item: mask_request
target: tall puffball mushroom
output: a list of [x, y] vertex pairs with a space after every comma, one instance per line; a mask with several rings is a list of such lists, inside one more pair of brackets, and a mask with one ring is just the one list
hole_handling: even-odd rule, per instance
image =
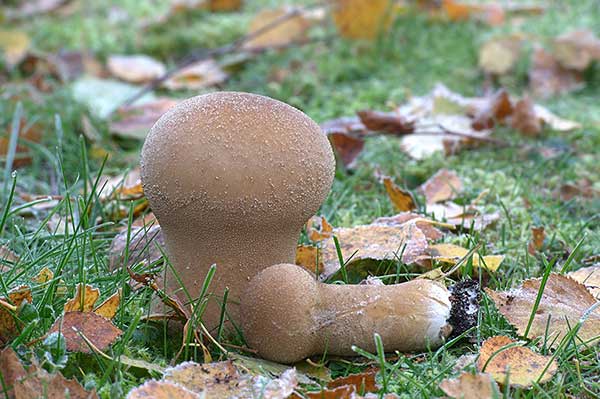
[[[163, 230], [167, 254], [185, 289], [193, 300], [197, 298], [211, 264], [217, 264], [217, 269], [209, 289], [211, 297], [203, 317], [204, 324], [210, 328], [217, 326], [220, 313], [221, 298], [226, 287], [230, 290], [227, 311], [233, 321], [239, 324], [239, 298], [251, 278], [270, 265], [293, 262], [298, 237], [304, 223], [317, 211], [329, 192], [334, 176], [335, 161], [329, 142], [316, 123], [300, 111], [284, 103], [264, 96], [237, 92], [217, 92], [188, 99], [170, 110], [157, 121], [146, 138], [141, 155], [142, 180], [145, 194]], [[167, 275], [166, 286], [186, 303], [189, 299], [175, 277]]]
[[389, 350], [418, 351], [439, 346], [452, 334], [458, 335], [472, 327], [476, 321], [478, 292], [477, 284], [468, 280], [449, 291], [442, 283], [425, 279], [417, 279], [396, 285], [342, 285], [318, 283], [312, 274], [294, 264], [279, 264], [264, 269], [250, 283], [242, 296], [242, 324], [246, 340], [263, 358], [284, 363], [294, 363], [310, 356], [325, 353], [335, 355], [354, 355], [353, 345], [373, 353], [377, 351], [373, 337], [376, 332], [381, 336], [385, 348]]

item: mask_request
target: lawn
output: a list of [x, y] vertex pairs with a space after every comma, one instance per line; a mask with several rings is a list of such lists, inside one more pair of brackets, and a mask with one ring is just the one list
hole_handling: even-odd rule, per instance
[[[108, 121], [73, 99], [71, 86], [50, 78], [48, 90], [30, 89], [31, 78], [21, 69], [0, 73], [0, 132], [8, 138], [16, 116], [40, 129], [41, 141], [23, 143], [30, 148], [31, 162], [13, 170], [8, 162], [2, 177], [0, 243], [19, 256], [18, 262], [0, 263], [0, 298], [19, 285], [31, 285], [33, 302], [20, 316], [27, 324], [7, 343], [24, 359], [33, 356], [52, 359], [46, 367], [78, 380], [87, 389], [95, 388], [101, 398], [125, 397], [131, 389], [152, 378], [159, 378], [161, 374], [143, 367], [131, 367], [117, 360], [120, 355], [164, 367], [170, 365], [181, 347], [181, 333], [158, 322], [144, 320], [154, 294], [150, 288], [131, 289], [126, 269], [110, 270], [111, 241], [133, 222], [136, 203], [105, 201], [97, 193], [97, 176], [116, 176], [138, 165], [142, 141], [111, 136]], [[369, 224], [376, 218], [397, 213], [376, 173], [392, 176], [398, 185], [413, 191], [441, 168], [455, 170], [465, 186], [456, 202], [467, 204], [487, 189], [482, 208], [501, 213], [498, 222], [483, 230], [446, 234], [442, 241], [505, 257], [500, 269], [483, 277], [470, 268], [459, 277], [472, 277], [495, 291], [515, 287], [528, 278], [543, 276], [546, 271], [572, 271], [584, 266], [583, 260], [600, 252], [600, 62], [585, 69], [585, 88], [536, 101], [561, 117], [582, 123], [582, 128], [567, 133], [546, 129], [537, 137], [526, 137], [509, 127], [496, 128], [493, 135], [511, 144], [505, 147], [486, 145], [452, 155], [436, 154], [417, 161], [401, 151], [398, 138], [384, 134], [370, 137], [351, 171], [338, 163], [332, 190], [319, 211], [335, 228]], [[455, 21], [431, 18], [425, 11], [407, 11], [397, 16], [389, 30], [373, 41], [342, 39], [329, 19], [310, 30], [310, 43], [262, 52], [238, 66], [221, 86], [167, 93], [182, 98], [218, 90], [245, 91], [269, 96], [295, 106], [319, 123], [367, 109], [387, 111], [413, 97], [427, 94], [438, 82], [465, 96], [483, 96], [491, 83], [478, 66], [479, 46], [493, 36], [519, 32], [547, 45], [556, 36], [574, 29], [588, 29], [600, 36], [600, 3], [593, 1], [546, 2], [544, 13], [493, 27], [475, 20]], [[225, 14], [198, 10], [173, 17], [168, 23], [143, 31], [140, 21], [164, 14], [168, 1], [118, 1], [88, 2], [74, 0], [75, 7], [67, 15], [45, 14], [6, 25], [26, 31], [36, 51], [54, 53], [61, 50], [88, 51], [103, 63], [112, 54], [146, 54], [162, 60], [171, 67], [192, 51], [226, 45], [247, 32], [247, 26], [258, 11], [281, 4], [277, 1], [247, 1], [242, 10]], [[443, 396], [439, 383], [460, 373], [454, 368], [461, 355], [476, 354], [484, 339], [497, 335], [520, 337], [484, 293], [478, 323], [468, 336], [426, 353], [389, 353], [385, 361], [376, 356], [312, 359], [330, 371], [332, 378], [362, 371], [371, 365], [380, 366], [387, 391], [403, 398]], [[112, 322], [125, 333], [107, 352], [109, 359], [96, 354], [68, 352], [44, 337], [81, 282], [99, 288], [102, 300], [122, 288], [122, 301]], [[556, 352], [531, 340], [526, 346], [556, 357], [559, 371], [546, 383], [528, 388], [503, 386], [499, 396], [519, 398], [600, 397], [600, 349], [573, 341]], [[493, 83], [518, 97], [528, 92], [528, 58], [523, 56], [512, 72]], [[222, 349], [250, 356], [240, 335], [223, 335], [218, 346], [207, 340], [206, 345], [214, 361], [227, 358]], [[591, 197], [577, 195], [567, 201], [553, 194], [567, 183], [576, 184], [586, 178], [593, 188]], [[528, 249], [533, 227], [544, 226], [547, 236], [543, 247], [533, 255]], [[204, 354], [200, 347], [189, 347], [176, 359], [203, 362]], [[41, 283], [31, 281], [46, 267], [54, 277]], [[92, 141], [81, 117], [83, 116], [100, 136]], [[552, 157], [542, 155], [540, 148], [554, 149]], [[54, 203], [35, 200], [44, 196], [54, 196]]]

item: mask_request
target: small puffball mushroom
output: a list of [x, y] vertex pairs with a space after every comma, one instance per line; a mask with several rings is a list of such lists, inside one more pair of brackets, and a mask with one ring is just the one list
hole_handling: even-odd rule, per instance
[[353, 355], [352, 345], [375, 353], [374, 333], [380, 334], [386, 350], [416, 351], [438, 346], [451, 334], [452, 328], [448, 321], [451, 315], [450, 292], [441, 283], [424, 279], [418, 279], [395, 285], [343, 285], [319, 283], [309, 272], [293, 264], [280, 264], [266, 268], [251, 281], [242, 297], [242, 326], [247, 343], [266, 359], [284, 363], [292, 363], [316, 354]]
[[[221, 297], [227, 286], [230, 291], [226, 310], [233, 321], [239, 324], [239, 297], [250, 279], [269, 265], [294, 261], [297, 241], [303, 225], [318, 209], [328, 194], [334, 177], [335, 160], [330, 144], [318, 125], [302, 112], [284, 103], [264, 96], [235, 92], [217, 92], [188, 99], [170, 110], [157, 121], [146, 138], [141, 155], [141, 170], [144, 191], [163, 231], [167, 254], [185, 288], [193, 299], [197, 298], [208, 270], [213, 263], [218, 267], [209, 289], [210, 299], [202, 320], [208, 328], [214, 328], [219, 322]], [[167, 275], [166, 287], [185, 302], [189, 301], [174, 276]]]

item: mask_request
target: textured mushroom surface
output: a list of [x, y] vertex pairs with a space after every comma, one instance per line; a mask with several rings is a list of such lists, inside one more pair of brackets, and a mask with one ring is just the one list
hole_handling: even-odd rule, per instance
[[184, 285], [185, 291], [172, 275], [167, 275], [167, 286], [185, 302], [197, 297], [209, 267], [216, 263], [217, 272], [209, 288], [211, 299], [203, 319], [208, 327], [214, 327], [218, 321], [221, 298], [226, 287], [230, 289], [227, 309], [234, 322], [239, 321], [239, 296], [250, 279], [268, 265], [294, 261], [296, 243], [303, 225], [317, 210], [326, 197], [333, 181], [335, 162], [329, 142], [316, 123], [300, 111], [286, 104], [267, 97], [247, 93], [217, 92], [192, 98], [181, 103], [162, 116], [151, 130], [142, 149], [141, 162], [144, 191], [163, 230], [169, 258]]
[[242, 297], [242, 324], [246, 341], [265, 358], [284, 363], [292, 363], [316, 354], [354, 355], [353, 345], [371, 352], [376, 352], [374, 333], [378, 333], [382, 338], [386, 350], [417, 351], [438, 346], [452, 333], [452, 327], [448, 322], [451, 310], [450, 293], [443, 284], [430, 280], [418, 279], [396, 285], [343, 285], [318, 283], [309, 272], [293, 264], [278, 264], [265, 269], [251, 281]]

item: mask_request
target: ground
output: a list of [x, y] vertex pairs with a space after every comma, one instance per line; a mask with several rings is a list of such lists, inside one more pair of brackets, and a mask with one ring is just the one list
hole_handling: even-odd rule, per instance
[[[580, 268], [582, 259], [600, 252], [599, 199], [575, 198], [566, 202], [551, 195], [564, 183], [586, 178], [599, 185], [600, 111], [600, 66], [587, 70], [585, 89], [539, 101], [560, 116], [583, 123], [583, 129], [570, 133], [545, 131], [539, 139], [524, 138], [507, 127], [496, 133], [516, 145], [506, 148], [485, 147], [451, 156], [439, 155], [417, 162], [400, 151], [397, 138], [381, 137], [369, 139], [353, 173], [338, 167], [332, 192], [320, 211], [334, 226], [350, 226], [372, 222], [373, 218], [395, 214], [384, 188], [372, 176], [376, 168], [412, 190], [442, 167], [455, 170], [464, 179], [466, 190], [460, 198], [465, 204], [487, 189], [486, 208], [502, 211], [499, 223], [483, 232], [456, 236], [446, 240], [470, 247], [481, 242], [483, 251], [506, 255], [501, 270], [487, 282], [493, 289], [513, 287], [525, 278], [541, 276], [548, 261], [557, 256], [558, 270], [579, 241], [583, 239], [568, 268]], [[424, 95], [438, 82], [463, 95], [481, 95], [486, 79], [477, 66], [477, 51], [483, 40], [496, 34], [519, 30], [544, 41], [574, 28], [587, 28], [600, 35], [600, 6], [593, 0], [551, 3], [543, 15], [532, 17], [521, 25], [506, 24], [496, 29], [477, 22], [432, 21], [426, 15], [410, 13], [397, 18], [389, 34], [372, 43], [335, 38], [263, 54], [243, 65], [221, 88], [227, 90], [247, 91], [267, 95], [296, 106], [319, 123], [363, 109], [386, 110], [413, 95]], [[37, 287], [33, 296], [39, 316], [12, 344], [14, 348], [41, 336], [58, 316], [77, 283], [86, 281], [107, 294], [122, 286], [126, 300], [114, 322], [126, 332], [112, 352], [166, 365], [177, 351], [179, 342], [160, 329], [139, 321], [143, 308], [147, 308], [150, 294], [130, 291], [126, 273], [109, 274], [107, 254], [116, 229], [106, 225], [94, 226], [93, 220], [106, 212], [96, 200], [83, 194], [83, 182], [97, 175], [103, 164], [97, 147], [110, 154], [101, 173], [115, 173], [137, 165], [140, 143], [109, 138], [107, 123], [92, 117], [92, 122], [104, 138], [93, 147], [81, 137], [81, 115], [87, 111], [74, 101], [66, 87], [60, 87], [37, 103], [22, 95], [25, 117], [45, 127], [42, 144], [34, 147], [33, 164], [17, 170], [16, 191], [40, 195], [71, 195], [79, 200], [70, 204], [62, 203], [59, 211], [81, 215], [84, 227], [76, 235], [47, 233], [46, 220], [14, 213], [0, 221], [1, 241], [21, 256], [26, 266], [21, 272], [0, 275], [0, 293], [28, 281], [46, 266], [62, 277], [69, 294], [57, 296], [54, 285]], [[278, 1], [248, 1], [242, 12], [222, 13], [193, 12], [144, 35], [133, 22], [111, 22], [107, 16], [117, 5], [135, 21], [161, 13], [155, 2], [120, 1], [86, 2], [69, 17], [39, 16], [23, 25], [38, 49], [51, 52], [63, 49], [87, 49], [102, 59], [114, 53], [145, 53], [173, 63], [194, 49], [223, 45], [243, 34], [254, 13]], [[458, 356], [476, 352], [477, 345], [487, 337], [500, 334], [516, 337], [514, 330], [495, 309], [491, 301], [484, 296], [479, 326], [470, 340], [463, 340], [441, 350], [419, 355], [390, 356], [388, 390], [405, 397], [440, 397], [439, 381], [450, 376]], [[549, 383], [529, 389], [511, 388], [502, 393], [507, 397], [591, 397], [600, 394], [600, 351], [591, 347], [572, 358], [571, 348], [557, 355], [561, 370]], [[70, 354], [63, 373], [81, 380], [86, 387], [96, 387], [102, 397], [118, 397], [150, 377], [148, 373], [127, 371], [118, 363], [85, 354]], [[517, 96], [527, 91], [527, 61], [499, 83]], [[526, 252], [532, 226], [544, 226], [550, 235], [543, 256], [533, 256]], [[8, 94], [21, 93], [18, 86], [6, 86], [0, 99], [0, 125], [6, 130], [16, 109]], [[363, 360], [332, 360], [327, 364], [335, 377], [362, 370]], [[531, 144], [564, 149], [558, 157], [547, 159], [526, 147]], [[296, 69], [281, 81], [271, 80], [274, 70]], [[329, 25], [314, 35], [327, 36], [335, 32]], [[226, 344], [241, 344], [240, 338], [223, 339]], [[201, 351], [187, 357], [201, 362]], [[217, 347], [209, 347], [216, 359], [220, 355]], [[199, 93], [179, 92], [181, 98]], [[12, 186], [5, 174], [3, 186]]]

